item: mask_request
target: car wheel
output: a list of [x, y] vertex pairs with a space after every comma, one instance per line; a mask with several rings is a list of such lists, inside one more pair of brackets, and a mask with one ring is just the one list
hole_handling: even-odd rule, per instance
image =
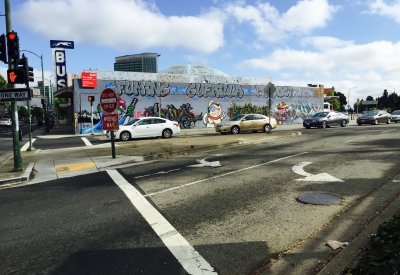
[[363, 124], [361, 123], [356, 123], [360, 126]]
[[341, 127], [345, 127], [347, 124], [346, 120], [343, 120], [341, 124]]
[[397, 121], [394, 122], [397, 123]]
[[162, 137], [165, 138], [171, 138], [172, 136], [172, 131], [169, 129], [164, 129], [162, 133]]
[[307, 129], [310, 129], [310, 127], [308, 126], [304, 127]]
[[240, 130], [238, 126], [234, 126], [233, 128], [232, 126], [231, 133], [233, 134], [237, 134], [241, 131]]
[[387, 124], [390, 124], [391, 121], [390, 118], [387, 120]]
[[264, 132], [266, 133], [270, 133], [271, 131], [272, 130], [270, 125], [268, 124], [264, 126]]
[[326, 126], [326, 121], [323, 121], [321, 124], [321, 128], [326, 128], [327, 124]]
[[131, 135], [130, 133], [125, 131], [126, 132], [122, 132], [120, 135], [120, 139], [123, 141], [127, 141], [131, 139]]
[[374, 124], [377, 125], [379, 124], [379, 120], [377, 119], [375, 119]]

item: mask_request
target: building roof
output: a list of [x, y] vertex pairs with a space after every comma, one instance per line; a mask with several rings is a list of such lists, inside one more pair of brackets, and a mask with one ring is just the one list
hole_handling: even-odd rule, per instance
[[207, 75], [220, 76], [224, 76], [228, 77], [230, 76], [226, 74], [221, 71], [205, 66], [201, 65], [196, 65], [189, 64], [185, 65], [182, 65], [174, 66], [160, 72], [160, 73], [169, 74], [174, 74], [195, 75]]

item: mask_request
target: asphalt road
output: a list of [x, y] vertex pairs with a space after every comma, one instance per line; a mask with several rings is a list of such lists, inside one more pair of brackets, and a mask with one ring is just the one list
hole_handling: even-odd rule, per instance
[[[302, 262], [292, 262], [292, 272], [279, 270], [279, 263], [264, 267], [279, 254], [288, 251], [299, 245], [354, 204], [362, 203], [373, 191], [386, 185], [397, 184], [392, 181], [399, 173], [399, 124], [382, 124], [305, 130], [303, 135], [292, 138], [279, 139], [253, 145], [229, 148], [123, 168], [116, 170], [52, 181], [36, 185], [0, 190], [0, 233], [2, 237], [0, 244], [0, 271], [6, 274], [188, 274], [183, 267], [191, 264], [187, 249], [195, 256], [199, 271], [208, 270], [209, 265], [219, 274], [313, 274], [318, 260], [329, 257], [332, 250], [321, 242], [318, 253], [305, 253]], [[298, 195], [329, 194], [341, 200], [337, 205], [312, 205], [298, 202]], [[339, 225], [349, 238], [361, 230], [370, 213], [352, 217], [351, 222]], [[217, 162], [222, 166], [201, 166]], [[375, 198], [369, 198], [373, 206]], [[175, 241], [170, 246], [170, 237]]]

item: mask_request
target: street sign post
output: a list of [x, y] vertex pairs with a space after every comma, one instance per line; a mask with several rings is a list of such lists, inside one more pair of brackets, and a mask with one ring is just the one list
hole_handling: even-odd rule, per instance
[[[116, 93], [112, 89], [108, 88], [101, 93], [100, 98], [100, 105], [104, 112], [109, 113], [107, 114], [103, 114], [102, 118], [102, 122], [103, 130], [109, 130], [104, 128], [105, 126], [108, 127], [111, 123], [106, 121], [107, 125], [104, 124], [104, 115], [105, 117], [110, 119], [114, 116], [108, 116], [111, 115], [115, 115], [117, 116], [116, 120], [118, 126], [118, 114], [112, 114], [115, 110], [117, 108], [118, 102]], [[112, 158], [115, 158], [115, 152], [114, 131], [114, 127], [113, 129], [109, 129], [111, 137], [112, 154]]]
[[30, 101], [33, 93], [32, 89], [28, 88], [15, 88], [13, 89], [0, 89], [0, 102], [5, 102], [24, 101]]

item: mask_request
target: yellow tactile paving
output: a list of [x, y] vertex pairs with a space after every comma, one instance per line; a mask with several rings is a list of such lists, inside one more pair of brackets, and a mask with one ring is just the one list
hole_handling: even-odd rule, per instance
[[83, 162], [67, 164], [61, 164], [55, 165], [56, 173], [57, 175], [62, 174], [79, 171], [95, 168], [96, 167], [94, 163], [90, 161], [91, 162]]

